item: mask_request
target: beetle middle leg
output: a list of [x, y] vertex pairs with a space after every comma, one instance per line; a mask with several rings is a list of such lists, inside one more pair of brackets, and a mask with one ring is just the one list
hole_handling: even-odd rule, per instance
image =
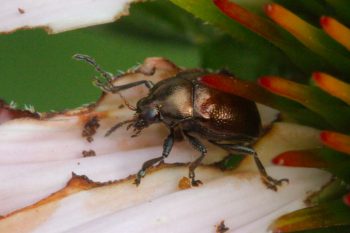
[[200, 157], [199, 157], [189, 165], [189, 177], [193, 186], [197, 186], [201, 184], [203, 183], [199, 180], [196, 180], [195, 177], [195, 170], [201, 162], [205, 156], [207, 152], [207, 150], [205, 146], [196, 138], [191, 135], [190, 135], [185, 131], [184, 130], [184, 134], [187, 140], [191, 143], [193, 147], [201, 153]]
[[141, 180], [145, 175], [147, 169], [153, 166], [158, 163], [162, 163], [163, 162], [165, 158], [167, 158], [170, 153], [174, 143], [175, 134], [174, 133], [174, 129], [171, 128], [170, 130], [170, 134], [168, 136], [165, 140], [163, 145], [163, 149], [162, 156], [151, 159], [145, 162], [144, 163], [139, 171], [136, 176], [135, 182], [133, 182], [137, 185], [139, 185], [141, 181]]
[[268, 175], [265, 168], [259, 158], [256, 152], [252, 147], [244, 145], [236, 144], [222, 144], [218, 142], [214, 141], [209, 141], [212, 143], [230, 152], [246, 155], [246, 154], [253, 155], [254, 160], [260, 173], [263, 182], [267, 187], [268, 188], [273, 190], [276, 191], [278, 186], [282, 185], [283, 182], [289, 182], [289, 180], [284, 178], [279, 180], [275, 179]]

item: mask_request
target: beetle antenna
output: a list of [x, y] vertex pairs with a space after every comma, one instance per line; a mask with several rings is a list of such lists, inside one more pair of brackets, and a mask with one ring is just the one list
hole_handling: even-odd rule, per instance
[[112, 88], [113, 86], [112, 81], [114, 76], [110, 73], [105, 71], [96, 63], [95, 59], [87, 55], [81, 54], [75, 54], [73, 57], [73, 59], [80, 61], [86, 62], [87, 63], [94, 67], [96, 71], [100, 73], [104, 79], [104, 81], [103, 81], [96, 77], [94, 82], [96, 85], [97, 86], [103, 89], [105, 89], [105, 86], [108, 86], [108, 88]]
[[128, 130], [133, 126], [133, 122], [129, 124], [126, 128]]
[[125, 98], [123, 95], [118, 92], [119, 96], [120, 96], [124, 103], [130, 110], [135, 111], [136, 111], [136, 107], [133, 106], [129, 104], [129, 103]]
[[109, 136], [109, 135], [122, 126], [128, 123], [134, 122], [136, 120], [134, 119], [130, 119], [122, 122], [119, 122], [119, 123], [115, 125], [106, 132], [105, 137]]
[[140, 134], [142, 130], [137, 130], [139, 131], [135, 131], [137, 132], [135, 133], [130, 137], [136, 137]]

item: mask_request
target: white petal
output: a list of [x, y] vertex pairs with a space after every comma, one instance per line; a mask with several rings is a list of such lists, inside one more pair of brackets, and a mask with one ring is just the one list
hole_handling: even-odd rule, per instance
[[214, 232], [214, 226], [224, 220], [226, 226], [230, 228], [232, 232], [256, 220], [264, 217], [269, 214], [267, 219], [259, 224], [259, 232], [265, 232], [276, 215], [269, 215], [271, 213], [283, 208], [290, 203], [298, 201], [299, 205], [291, 205], [289, 209], [280, 211], [279, 212], [295, 210], [303, 206], [302, 202], [308, 192], [317, 190], [330, 177], [327, 173], [313, 169], [289, 169], [273, 168], [268, 171], [275, 176], [287, 175], [290, 179], [291, 183], [277, 192], [270, 191], [262, 184], [258, 176], [248, 178], [243, 174], [236, 177], [225, 177], [208, 182], [204, 186], [170, 194], [134, 207], [123, 210], [102, 218], [98, 219], [67, 232], [71, 233], [76, 232], [102, 232], [106, 233], [115, 231], [124, 232], [170, 232], [174, 233], [179, 232], [183, 233], [186, 232]]
[[[50, 200], [11, 215], [0, 221], [0, 230], [7, 232], [14, 232], [19, 229], [23, 232], [60, 232], [65, 229], [71, 232], [165, 232], [169, 229], [173, 232], [214, 232], [214, 226], [224, 220], [226, 225], [232, 230], [239, 229], [244, 229], [244, 226], [261, 218], [266, 218], [258, 222], [261, 232], [265, 232], [268, 226], [276, 215], [305, 206], [302, 202], [309, 193], [317, 190], [331, 178], [328, 173], [315, 169], [293, 168], [271, 168], [267, 171], [275, 177], [287, 176], [290, 180], [290, 184], [282, 186], [277, 193], [268, 189], [261, 182], [259, 175], [250, 173], [223, 173], [218, 170], [203, 167], [198, 169], [197, 175], [206, 183], [201, 187], [178, 191], [177, 184], [178, 180], [187, 173], [187, 167], [175, 167], [158, 170], [146, 176], [139, 187], [132, 184], [132, 179], [123, 182], [76, 192], [67, 191], [67, 196], [60, 197], [61, 193]], [[288, 210], [284, 207], [289, 204]]]
[[49, 33], [55, 33], [89, 26], [111, 22], [128, 13], [129, 4], [136, 0], [74, 0], [70, 1], [60, 0], [37, 0], [33, 1], [27, 0], [1, 0], [0, 17], [0, 32], [8, 33], [21, 28], [27, 28], [44, 27]]
[[[59, 161], [37, 163], [4, 165], [0, 166], [0, 181], [2, 185], [0, 187], [0, 215], [8, 213], [20, 208], [34, 203], [65, 186], [66, 182], [70, 179], [72, 172], [79, 175], [85, 175], [94, 181], [103, 182], [122, 179], [130, 175], [138, 172], [144, 162], [161, 154], [162, 148], [159, 146], [110, 154], [100, 156]], [[180, 162], [190, 162], [199, 154], [189, 146], [183, 142], [175, 145], [171, 155], [166, 161], [171, 163]], [[213, 161], [222, 159], [213, 152], [208, 159]]]

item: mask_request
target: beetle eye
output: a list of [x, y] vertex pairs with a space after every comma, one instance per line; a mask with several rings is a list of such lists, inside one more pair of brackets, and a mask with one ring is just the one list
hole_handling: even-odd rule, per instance
[[144, 115], [144, 119], [147, 121], [152, 121], [156, 120], [157, 116], [158, 118], [159, 113], [158, 109], [153, 108], [155, 109], [150, 109], [145, 112]]

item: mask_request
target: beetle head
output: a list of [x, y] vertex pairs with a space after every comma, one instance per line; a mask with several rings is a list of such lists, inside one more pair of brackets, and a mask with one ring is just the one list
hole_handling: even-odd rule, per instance
[[144, 128], [154, 123], [160, 122], [160, 116], [159, 107], [155, 104], [153, 102], [149, 102], [147, 98], [142, 98], [144, 99], [139, 100], [137, 104], [135, 122], [132, 126], [136, 129], [134, 130], [140, 131]]
[[137, 104], [137, 106], [135, 110], [135, 114], [133, 118], [119, 123], [115, 125], [110, 129], [108, 131], [105, 136], [108, 136], [117, 129], [126, 124], [128, 124], [127, 129], [131, 128], [132, 127], [133, 128], [135, 133], [131, 136], [133, 137], [137, 136], [143, 129], [154, 123], [160, 122], [161, 120], [160, 118], [159, 107], [151, 102], [150, 103], [148, 99], [144, 98], [140, 100], [139, 100]]

